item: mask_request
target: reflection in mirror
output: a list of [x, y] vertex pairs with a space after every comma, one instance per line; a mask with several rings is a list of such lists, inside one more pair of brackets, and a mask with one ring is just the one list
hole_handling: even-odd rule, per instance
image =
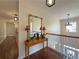
[[37, 16], [31, 15], [29, 15], [28, 18], [29, 18], [28, 21], [30, 28], [30, 35], [32, 35], [36, 33], [41, 33], [42, 31], [41, 32], [40, 27], [42, 27], [42, 18]]

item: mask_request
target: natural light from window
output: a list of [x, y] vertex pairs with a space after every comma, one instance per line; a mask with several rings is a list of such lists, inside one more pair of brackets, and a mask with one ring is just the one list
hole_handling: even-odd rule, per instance
[[69, 32], [76, 32], [76, 22], [70, 22], [71, 26], [66, 26], [66, 31]]

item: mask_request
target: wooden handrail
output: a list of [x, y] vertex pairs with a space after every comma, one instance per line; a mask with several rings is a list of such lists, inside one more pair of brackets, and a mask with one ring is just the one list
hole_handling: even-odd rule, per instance
[[72, 36], [66, 35], [58, 34], [50, 33], [46, 33], [46, 35], [52, 35], [59, 36], [66, 37], [75, 38], [79, 38], [78, 36]]

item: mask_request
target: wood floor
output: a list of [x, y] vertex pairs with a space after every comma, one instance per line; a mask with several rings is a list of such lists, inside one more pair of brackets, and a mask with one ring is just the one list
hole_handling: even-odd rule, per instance
[[6, 37], [6, 38], [0, 45], [0, 59], [18, 59], [18, 44], [17, 40], [15, 36], [10, 36]]
[[[30, 56], [30, 59], [64, 59], [64, 55], [61, 54], [55, 51], [50, 48], [47, 49], [49, 50], [44, 51], [46, 50], [41, 50], [35, 53]], [[23, 59], [29, 59], [27, 57]]]

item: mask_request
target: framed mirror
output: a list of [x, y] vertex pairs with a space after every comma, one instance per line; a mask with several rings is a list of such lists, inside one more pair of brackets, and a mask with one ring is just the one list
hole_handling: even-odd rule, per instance
[[30, 14], [28, 16], [28, 24], [30, 27], [29, 35], [31, 36], [35, 34], [36, 33], [42, 33], [42, 30], [39, 28], [42, 28], [42, 19], [44, 18]]

